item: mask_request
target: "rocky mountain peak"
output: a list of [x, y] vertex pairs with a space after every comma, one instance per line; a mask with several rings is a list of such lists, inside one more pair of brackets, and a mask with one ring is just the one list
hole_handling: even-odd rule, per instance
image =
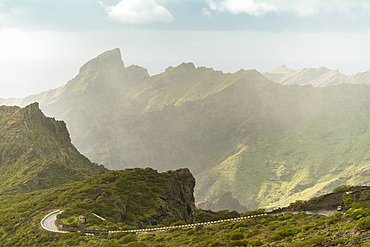
[[124, 63], [121, 57], [121, 53], [119, 48], [114, 48], [116, 49], [110, 50], [99, 55], [95, 58], [89, 61], [81, 67], [80, 72], [81, 73], [89, 73], [93, 71], [100, 70], [109, 70], [119, 68], [124, 68]]
[[281, 65], [277, 67], [267, 72], [267, 73], [274, 74], [284, 74], [292, 72], [293, 71], [285, 66], [287, 65]]
[[182, 73], [191, 71], [196, 70], [196, 68], [194, 64], [194, 63], [191, 62], [187, 63], [184, 62], [175, 67], [170, 66], [164, 71], [167, 72], [174, 72], [172, 71], [178, 72], [182, 72]]
[[22, 109], [24, 116], [27, 125], [36, 125], [46, 129], [50, 131], [60, 143], [69, 144], [71, 141], [69, 133], [66, 127], [66, 125], [64, 121], [59, 121], [55, 120], [55, 118], [46, 117], [39, 107], [39, 102], [35, 102], [31, 104]]
[[194, 63], [190, 62], [186, 63], [184, 62], [182, 63], [177, 67], [182, 68], [190, 69], [192, 70], [197, 68], [195, 66]]

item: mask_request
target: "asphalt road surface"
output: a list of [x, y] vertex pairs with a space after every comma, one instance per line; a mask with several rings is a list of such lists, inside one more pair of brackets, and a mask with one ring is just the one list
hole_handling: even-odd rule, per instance
[[336, 210], [307, 210], [309, 211], [304, 211], [308, 214], [317, 214], [326, 216], [330, 216], [329, 215], [334, 213], [338, 211]]
[[50, 230], [59, 231], [59, 230], [55, 224], [56, 219], [57, 215], [63, 212], [63, 210], [60, 211], [55, 213], [50, 215], [50, 216], [46, 218], [43, 222], [44, 227]]

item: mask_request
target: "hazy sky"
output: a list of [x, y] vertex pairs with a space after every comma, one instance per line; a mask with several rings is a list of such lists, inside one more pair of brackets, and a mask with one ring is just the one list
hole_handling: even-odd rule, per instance
[[325, 66], [331, 69], [339, 69], [341, 73], [350, 74], [370, 70], [370, 1], [364, 0], [187, 0], [0, 0], [0, 97], [21, 97], [61, 86], [76, 75], [80, 67], [90, 59], [107, 50], [120, 47], [125, 65], [136, 64], [147, 68], [150, 74], [156, 74], [164, 71], [167, 66], [175, 66], [183, 62], [194, 62], [196, 66], [212, 67], [225, 72], [234, 72], [240, 69], [256, 69], [262, 72], [267, 71], [281, 64], [294, 69]]

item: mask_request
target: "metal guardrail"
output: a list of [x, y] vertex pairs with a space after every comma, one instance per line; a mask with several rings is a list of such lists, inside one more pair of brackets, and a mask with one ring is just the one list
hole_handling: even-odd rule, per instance
[[173, 226], [156, 228], [137, 229], [133, 230], [126, 230], [112, 231], [108, 231], [109, 234], [116, 233], [142, 233], [158, 231], [164, 231], [173, 229], [178, 228], [193, 228], [208, 225], [212, 225], [217, 224], [234, 221], [241, 221], [247, 219], [255, 218], [260, 217], [267, 215], [267, 213], [262, 214], [242, 217], [241, 217], [229, 219], [214, 221], [199, 223], [190, 224], [177, 226]]
[[162, 227], [154, 228], [139, 229], [129, 230], [107, 231], [99, 230], [85, 230], [79, 231], [75, 230], [57, 231], [46, 228], [43, 223], [47, 217], [48, 218], [51, 215], [61, 211], [61, 209], [58, 209], [46, 215], [40, 222], [43, 229], [47, 230], [47, 231], [59, 233], [64, 233], [81, 232], [86, 234], [87, 235], [92, 235], [102, 233], [114, 234], [115, 233], [138, 233], [136, 234], [143, 233], [161, 231], [165, 231], [177, 228], [193, 228], [202, 226], [218, 224], [228, 222], [237, 221], [241, 221], [247, 219], [255, 218], [260, 217], [267, 215], [267, 213], [249, 216], [235, 218], [222, 220], [213, 221], [200, 223], [189, 224], [177, 226]]
[[91, 214], [98, 218], [102, 220], [103, 221], [107, 220], [106, 219], [94, 213]]

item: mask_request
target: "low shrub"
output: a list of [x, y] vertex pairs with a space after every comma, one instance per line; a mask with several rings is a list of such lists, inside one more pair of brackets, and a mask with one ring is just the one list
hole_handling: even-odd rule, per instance
[[358, 208], [360, 209], [355, 209], [348, 212], [347, 214], [350, 218], [354, 220], [359, 219], [365, 216], [366, 216], [366, 211], [362, 208]]
[[354, 207], [358, 200], [357, 200], [353, 194], [345, 194], [342, 196], [345, 206], [348, 208]]
[[353, 187], [354, 186], [347, 185], [344, 185], [340, 186], [334, 189], [333, 192], [334, 193], [345, 192], [350, 191]]
[[318, 196], [320, 197], [314, 197], [310, 199], [309, 200], [310, 203], [314, 203], [318, 202], [322, 200], [322, 196]]
[[125, 246], [129, 247], [148, 247], [148, 245], [143, 242], [137, 241], [135, 242], [131, 242]]
[[193, 230], [189, 230], [186, 234], [188, 236], [190, 236], [194, 234], [195, 232], [195, 230], [191, 229]]
[[338, 238], [340, 239], [335, 240], [335, 244], [337, 245], [341, 245], [345, 243], [344, 242], [343, 238]]
[[101, 247], [118, 247], [122, 246], [118, 243], [112, 240], [110, 240], [106, 241], [103, 245], [102, 243]]
[[264, 244], [261, 240], [257, 240], [255, 241], [251, 241], [249, 242], [249, 246], [262, 246]]
[[119, 242], [123, 244], [127, 244], [131, 242], [137, 241], [137, 236], [134, 234], [130, 234], [126, 236], [121, 238], [119, 241]]
[[290, 203], [290, 206], [293, 206], [298, 208], [299, 209], [304, 209], [305, 205], [304, 201], [300, 200], [296, 200], [294, 203]]
[[178, 221], [170, 225], [173, 226], [177, 226], [186, 225], [188, 224], [184, 221]]
[[309, 223], [311, 224], [304, 225], [300, 228], [305, 231], [306, 231], [311, 229], [315, 227], [315, 224], [313, 223]]
[[272, 224], [269, 226], [269, 228], [272, 232], [273, 231], [277, 229], [278, 227], [279, 229], [280, 224], [276, 223]]
[[369, 230], [370, 228], [370, 219], [369, 217], [367, 218], [363, 218], [359, 221], [358, 225], [361, 229], [365, 230]]
[[301, 230], [301, 229], [295, 227], [293, 228], [288, 228], [284, 227], [277, 231], [276, 231], [272, 237], [273, 240], [276, 241], [281, 240], [287, 237], [296, 235], [297, 234], [302, 231]]
[[303, 247], [320, 246], [325, 246], [324, 243], [327, 239], [326, 238], [321, 236], [319, 236], [303, 241], [297, 241], [293, 242], [288, 246], [291, 247]]
[[342, 226], [343, 231], [344, 230], [349, 230], [354, 228], [356, 224], [354, 223], [349, 223]]
[[237, 247], [242, 246], [251, 246], [247, 244], [249, 243], [249, 242], [245, 240], [237, 240], [235, 241], [229, 242], [227, 245], [227, 247], [234, 247], [239, 246]]
[[244, 237], [243, 233], [239, 232], [231, 232], [229, 236], [231, 240], [240, 240], [244, 238]]
[[340, 221], [340, 218], [334, 215], [331, 215], [330, 217], [329, 215], [325, 221], [325, 224], [328, 225], [330, 225], [335, 224], [335, 223]]
[[207, 245], [209, 247], [215, 247], [222, 246], [222, 243], [217, 241], [215, 241]]
[[263, 214], [267, 211], [264, 209], [259, 209], [252, 211], [248, 211], [241, 215], [242, 216], [249, 216]]

